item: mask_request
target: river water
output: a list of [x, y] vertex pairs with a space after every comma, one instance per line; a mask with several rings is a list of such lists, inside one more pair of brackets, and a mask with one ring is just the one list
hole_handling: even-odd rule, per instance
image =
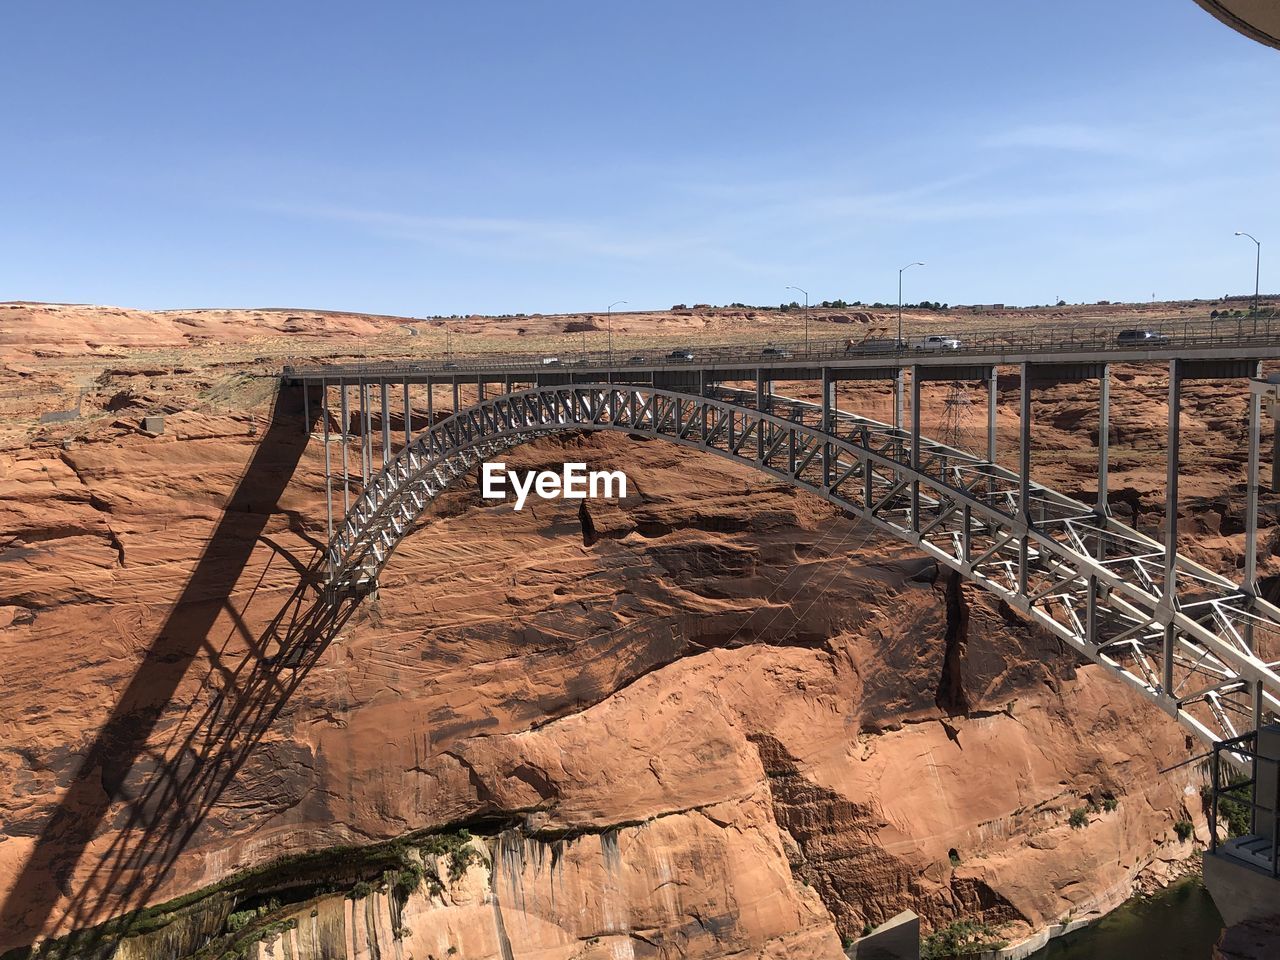
[[1093, 925], [1053, 941], [1032, 956], [1031, 960], [1210, 960], [1212, 947], [1224, 927], [1221, 917], [1198, 875], [1176, 882], [1153, 896], [1132, 899]]

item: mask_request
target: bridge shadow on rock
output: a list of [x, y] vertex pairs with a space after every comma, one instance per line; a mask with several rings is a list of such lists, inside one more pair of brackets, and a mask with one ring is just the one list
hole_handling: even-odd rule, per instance
[[[314, 555], [305, 564], [264, 538], [265, 529], [302, 456], [310, 429], [302, 430], [300, 394], [281, 391], [269, 425], [214, 530], [197, 565], [142, 662], [84, 756], [57, 808], [47, 821], [0, 912], [0, 929], [11, 943], [28, 943], [48, 929], [75, 930], [146, 904], [218, 800], [355, 607], [352, 601], [334, 605], [325, 598], [323, 546], [313, 541]], [[232, 604], [233, 592], [255, 549], [264, 542], [275, 551], [266, 568], [281, 561], [292, 565], [299, 582], [260, 635], [252, 637]], [[180, 718], [163, 716], [201, 652], [209, 664], [200, 688], [208, 692], [207, 704], [196, 717], [197, 699]], [[247, 649], [238, 649], [236, 663], [209, 636], [220, 614], [229, 612]], [[111, 839], [88, 874], [77, 878], [77, 867], [92, 844], [108, 830]], [[82, 956], [89, 944], [78, 938], [41, 956]], [[167, 744], [156, 741], [162, 719], [175, 730]], [[261, 579], [241, 606], [246, 608], [261, 585]], [[64, 897], [71, 902], [51, 925]]]

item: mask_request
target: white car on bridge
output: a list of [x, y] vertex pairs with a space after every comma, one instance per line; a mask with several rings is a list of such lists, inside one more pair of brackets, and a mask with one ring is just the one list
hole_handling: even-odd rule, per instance
[[935, 351], [958, 350], [962, 347], [962, 343], [958, 337], [943, 335], [928, 335], [913, 342], [913, 348], [917, 351]]

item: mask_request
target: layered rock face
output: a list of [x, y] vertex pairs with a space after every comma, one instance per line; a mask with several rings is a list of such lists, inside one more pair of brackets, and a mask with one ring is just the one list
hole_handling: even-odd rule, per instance
[[[270, 391], [241, 372], [126, 371], [130, 395], [169, 403], [165, 434], [154, 438], [109, 415], [81, 424], [68, 445], [53, 431], [0, 452], [0, 927], [0, 950], [85, 927], [291, 853], [460, 823], [489, 838], [470, 893], [409, 900], [404, 915], [403, 956], [551, 956], [838, 956], [841, 940], [910, 907], [934, 927], [968, 916], [1006, 924], [1007, 936], [1107, 909], [1126, 897], [1139, 875], [1162, 877], [1192, 852], [1173, 824], [1189, 819], [1205, 840], [1195, 752], [1173, 722], [996, 601], [820, 501], [740, 466], [657, 442], [611, 436], [546, 438], [505, 457], [520, 469], [579, 461], [628, 473], [631, 491], [622, 502], [508, 504], [481, 500], [473, 479], [442, 496], [385, 569], [377, 596], [333, 609], [318, 594], [325, 522], [322, 442], [306, 442], [298, 397], [283, 397], [275, 415], [217, 412]], [[1232, 573], [1240, 562], [1242, 394], [1229, 384], [1187, 389], [1187, 547], [1198, 560]], [[1162, 414], [1159, 375], [1123, 373], [1116, 387], [1115, 503], [1147, 530], [1159, 519]], [[1092, 491], [1090, 399], [1066, 384], [1038, 394], [1036, 477], [1082, 495]], [[884, 387], [841, 385], [841, 406], [885, 419], [890, 395]], [[364, 920], [338, 897], [329, 922], [355, 945]], [[1001, 451], [1012, 449], [1009, 395], [1002, 398]], [[962, 441], [981, 447], [981, 414], [972, 414]], [[946, 409], [946, 388], [929, 386], [928, 412]], [[218, 399], [182, 414], [196, 390]], [[947, 428], [930, 412], [926, 433]]]
[[[1008, 611], [819, 501], [738, 466], [658, 443], [611, 436], [547, 438], [507, 457], [524, 469], [577, 460], [628, 472], [628, 499], [589, 507], [595, 542], [586, 546], [577, 504], [535, 501], [522, 511], [481, 499], [472, 483], [446, 494], [385, 570], [380, 591], [332, 629], [317, 627], [314, 591], [300, 588], [324, 535], [319, 443], [303, 447], [296, 405], [256, 437], [233, 419], [171, 417], [163, 438], [107, 427], [92, 442], [26, 451], [4, 465], [7, 683], [0, 871], [6, 948], [215, 882], [231, 871], [298, 850], [388, 837], [426, 826], [465, 822], [508, 831], [497, 857], [517, 880], [528, 934], [507, 932], [516, 955], [535, 955], [550, 941], [618, 938], [700, 956], [740, 951], [831, 956], [845, 937], [911, 906], [936, 925], [972, 914], [1031, 927], [1113, 906], [1152, 863], [1187, 855], [1172, 824], [1199, 817], [1196, 774], [1180, 729]], [[1106, 796], [1119, 802], [1075, 830], [1069, 812]]]

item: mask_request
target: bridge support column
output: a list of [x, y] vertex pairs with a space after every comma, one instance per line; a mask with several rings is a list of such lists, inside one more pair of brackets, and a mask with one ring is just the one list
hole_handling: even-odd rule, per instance
[[1276, 429], [1273, 424], [1272, 453], [1272, 466], [1271, 493], [1280, 493], [1280, 429]]
[[998, 378], [997, 367], [992, 365], [988, 385], [987, 462], [994, 464], [997, 456], [997, 428]]
[[302, 389], [304, 412], [304, 434], [309, 438], [312, 432], [309, 405], [310, 384], [305, 379], [302, 383]]
[[[767, 411], [768, 397], [762, 370], [756, 369], [756, 408], [761, 414]], [[756, 459], [759, 464], [763, 462], [765, 447], [765, 439], [764, 435], [765, 423], [763, 416], [757, 420], [756, 436]]]
[[452, 398], [453, 406], [452, 413], [457, 414], [460, 408], [459, 384], [455, 377], [452, 384]]
[[[1021, 519], [1029, 529], [1032, 524], [1030, 492], [1031, 419], [1032, 415], [1031, 398], [1031, 365], [1023, 361], [1021, 368], [1019, 432], [1019, 494], [1018, 511]], [[1029, 536], [1025, 534], [1019, 538], [1018, 592], [1025, 596], [1027, 589], [1029, 558]]]
[[[910, 463], [912, 470], [918, 472], [920, 464], [919, 454], [921, 418], [921, 383], [918, 365], [912, 365], [911, 370], [911, 438]], [[920, 519], [920, 486], [918, 478], [912, 481], [912, 529], [918, 534], [921, 528]]]
[[[1248, 422], [1248, 467], [1246, 497], [1246, 534], [1243, 583], [1244, 590], [1252, 596], [1256, 593], [1257, 534], [1258, 518], [1261, 427], [1261, 396], [1251, 388], [1249, 395]], [[1259, 362], [1254, 377], [1261, 378], [1261, 364]]]
[[[328, 394], [328, 380], [321, 379], [321, 413], [323, 421], [323, 432], [326, 502], [326, 528], [327, 532], [326, 547], [330, 547], [333, 542], [333, 510], [332, 499], [333, 495]], [[329, 578], [331, 581], [334, 571], [332, 554], [326, 548], [326, 559], [329, 572]]]
[[406, 449], [410, 444], [412, 437], [410, 391], [410, 386], [407, 377], [403, 383], [403, 423]]
[[340, 382], [341, 400], [340, 398], [342, 460], [343, 482], [343, 512], [345, 517], [350, 511], [348, 455], [350, 411], [347, 384]]
[[[823, 432], [827, 434], [832, 432], [834, 403], [833, 394], [835, 385], [831, 377], [831, 372], [829, 368], [823, 366], [822, 373], [821, 422]], [[831, 463], [832, 459], [832, 448], [830, 442], [824, 442], [822, 452], [822, 466], [823, 486], [828, 489], [832, 481]], [[791, 466], [793, 475], [795, 465], [793, 452]], [[794, 452], [794, 431], [791, 442]]]
[[389, 383], [384, 380], [380, 385], [380, 395], [381, 407], [380, 411], [382, 422], [382, 462], [384, 467], [390, 462], [391, 434], [389, 400]]
[[360, 482], [365, 485], [369, 484], [369, 463], [372, 458], [372, 451], [370, 434], [374, 425], [374, 420], [369, 414], [369, 385], [362, 379], [357, 390], [360, 397]]
[[433, 384], [429, 376], [427, 379], [427, 423], [429, 429], [434, 423], [433, 392]]
[[485, 384], [484, 380], [478, 377], [477, 380], [477, 403], [483, 403], [485, 396]]
[[1109, 499], [1109, 486], [1110, 382], [1110, 364], [1104, 364], [1099, 383], [1098, 469], [1098, 485], [1096, 505], [1096, 512], [1103, 517], [1110, 516]]
[[[1098, 487], [1095, 508], [1095, 513], [1104, 520], [1110, 516], [1108, 483], [1109, 479], [1108, 467], [1110, 423], [1110, 367], [1104, 363], [1099, 382], [1098, 472]], [[1091, 574], [1087, 582], [1085, 636], [1086, 642], [1096, 645], [1099, 641], [1097, 615], [1100, 588], [1098, 578]], [[1106, 560], [1106, 538], [1100, 533], [1094, 551], [1094, 558], [1100, 562]]]
[[[1182, 380], [1182, 361], [1173, 358], [1169, 366], [1168, 423], [1165, 519], [1166, 523], [1164, 580], [1161, 603], [1171, 615], [1176, 612], [1178, 604], [1176, 588], [1176, 560], [1178, 544], [1178, 482], [1180, 471], [1180, 403]], [[1165, 627], [1162, 654], [1162, 691], [1166, 697], [1173, 697], [1173, 664], [1177, 633], [1176, 625], [1170, 621]]]
[[904, 382], [904, 369], [900, 367], [896, 370], [894, 381], [894, 426], [895, 430], [901, 431], [903, 426]]

